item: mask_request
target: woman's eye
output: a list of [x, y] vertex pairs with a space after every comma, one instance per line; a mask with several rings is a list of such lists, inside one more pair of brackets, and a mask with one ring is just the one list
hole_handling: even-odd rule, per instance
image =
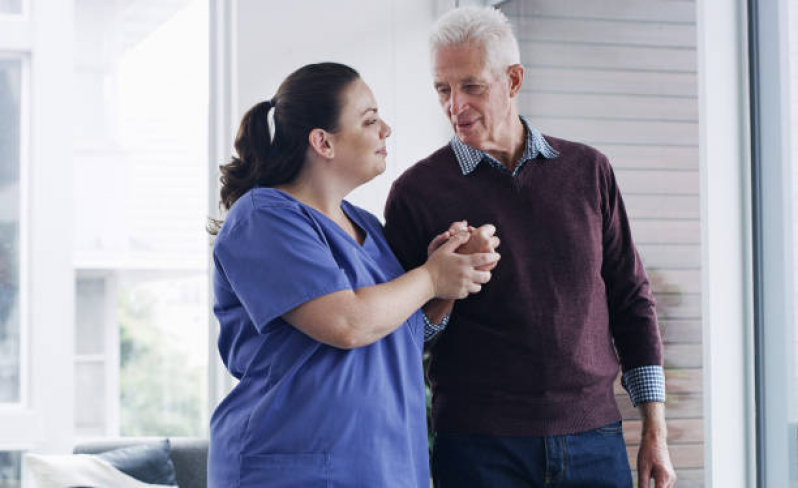
[[366, 125], [372, 125], [376, 123], [377, 121], [377, 119], [370, 119], [366, 121]]

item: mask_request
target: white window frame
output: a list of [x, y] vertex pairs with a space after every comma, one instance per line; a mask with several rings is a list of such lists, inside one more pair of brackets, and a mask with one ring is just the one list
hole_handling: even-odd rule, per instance
[[756, 176], [754, 183], [755, 213], [755, 281], [757, 292], [755, 305], [756, 333], [757, 487], [764, 488], [789, 486], [796, 461], [788, 457], [794, 454], [794, 427], [790, 429], [789, 394], [796, 386], [791, 384], [794, 365], [790, 361], [794, 344], [791, 340], [795, 326], [794, 301], [795, 284], [793, 262], [793, 166], [791, 150], [789, 28], [789, 0], [749, 0], [751, 11], [752, 91], [753, 151]]
[[21, 150], [20, 281], [23, 397], [20, 404], [0, 409], [0, 450], [67, 452], [72, 448], [73, 378], [72, 366], [74, 279], [72, 274], [71, 207], [62, 203], [72, 201], [72, 169], [70, 125], [74, 1], [32, 2], [24, 0], [22, 15], [0, 15], [0, 51], [25, 58], [23, 73], [23, 98], [21, 124]]
[[698, 25], [700, 168], [701, 194], [703, 345], [704, 374], [705, 486], [742, 487], [753, 486], [755, 467], [752, 449], [753, 431], [752, 303], [750, 189], [750, 163], [746, 69], [747, 58], [745, 0], [699, 0], [696, 5]]

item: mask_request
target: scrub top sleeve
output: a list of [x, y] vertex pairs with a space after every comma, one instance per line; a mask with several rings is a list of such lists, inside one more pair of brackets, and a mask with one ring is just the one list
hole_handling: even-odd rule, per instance
[[242, 304], [258, 331], [263, 333], [274, 320], [287, 312], [308, 301], [333, 292], [352, 288], [344, 272], [339, 266], [316, 222], [298, 207], [287, 205], [253, 209], [249, 217], [240, 222], [228, 233], [217, 238], [214, 254], [233, 291]]

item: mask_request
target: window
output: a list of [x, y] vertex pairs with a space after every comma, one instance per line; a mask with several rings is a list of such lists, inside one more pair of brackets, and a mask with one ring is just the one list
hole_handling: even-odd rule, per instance
[[21, 485], [21, 463], [22, 451], [0, 451], [0, 488], [19, 488]]
[[0, 0], [0, 14], [22, 14], [22, 0]]
[[21, 140], [22, 62], [20, 58], [0, 57], [0, 403], [20, 403], [22, 399], [22, 331], [20, 258], [21, 178]]
[[205, 230], [208, 197], [207, 142], [208, 100], [208, 0], [143, 1], [127, 4], [90, 0], [76, 2], [76, 71], [78, 92], [75, 205], [76, 244], [75, 255], [76, 316], [75, 341], [75, 424], [77, 436], [203, 436], [207, 428], [208, 248]]

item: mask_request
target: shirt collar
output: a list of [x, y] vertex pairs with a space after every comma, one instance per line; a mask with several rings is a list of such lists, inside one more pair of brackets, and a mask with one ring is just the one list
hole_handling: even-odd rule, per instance
[[[515, 176], [526, 162], [541, 155], [549, 160], [556, 157], [560, 154], [550, 146], [543, 136], [540, 131], [533, 127], [526, 117], [522, 116], [520, 118], [526, 129], [527, 138], [525, 142], [525, 149], [512, 174]], [[450, 144], [453, 149], [463, 175], [467, 175], [474, 171], [478, 165], [483, 159], [488, 161], [493, 166], [508, 172], [510, 171], [505, 166], [488, 154], [484, 152], [473, 148], [465, 144], [455, 136], [451, 139]]]

